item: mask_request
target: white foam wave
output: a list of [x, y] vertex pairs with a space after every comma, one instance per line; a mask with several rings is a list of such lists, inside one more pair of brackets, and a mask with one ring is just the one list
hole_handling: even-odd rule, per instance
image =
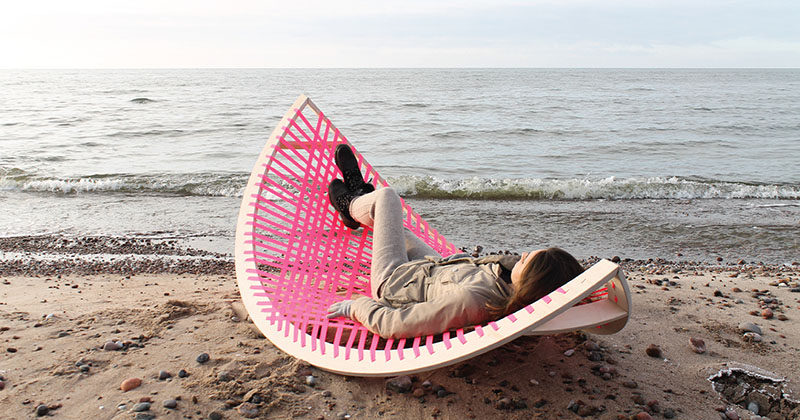
[[[605, 178], [592, 179], [494, 178], [446, 178], [413, 176], [389, 177], [388, 181], [401, 195], [425, 198], [479, 199], [498, 200], [545, 200], [549, 199], [572, 200], [603, 199], [779, 199], [800, 200], [800, 185], [780, 184], [758, 184], [673, 177]], [[205, 174], [115, 175], [106, 175], [76, 178], [43, 178], [17, 174], [0, 176], [0, 190], [65, 194], [125, 192], [129, 193], [235, 197], [240, 197], [248, 176], [242, 173], [210, 173]]]
[[492, 199], [559, 199], [572, 200], [595, 199], [742, 199], [746, 198], [767, 199], [800, 199], [800, 185], [775, 185], [688, 179], [677, 177], [606, 178], [598, 179], [489, 179], [476, 177], [464, 179], [443, 179], [432, 177], [407, 176], [388, 180], [401, 194], [424, 197]]

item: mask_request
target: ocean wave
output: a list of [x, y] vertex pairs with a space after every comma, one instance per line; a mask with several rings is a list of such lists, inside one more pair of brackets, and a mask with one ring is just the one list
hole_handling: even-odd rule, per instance
[[619, 200], [630, 199], [800, 199], [800, 185], [778, 185], [720, 181], [674, 177], [644, 177], [622, 178], [611, 177], [599, 179], [515, 179], [511, 178], [501, 179], [487, 178], [445, 179], [433, 177], [406, 176], [387, 180], [401, 195], [423, 198], [510, 200], [580, 200], [603, 199]]
[[[562, 179], [530, 178], [489, 178], [481, 177], [443, 178], [427, 176], [400, 176], [387, 178], [388, 183], [405, 197], [440, 199], [512, 200], [583, 200], [606, 199], [612, 200], [659, 199], [777, 199], [800, 200], [800, 184], [761, 184], [678, 177], [584, 178]], [[157, 194], [218, 197], [240, 197], [249, 175], [245, 173], [200, 173], [135, 175], [129, 174], [108, 174], [69, 178], [56, 178], [31, 175], [21, 170], [14, 168], [6, 170], [0, 169], [0, 191], [13, 191], [64, 194], [105, 193]]]
[[15, 191], [62, 194], [104, 193], [164, 194], [169, 195], [200, 196], [240, 197], [249, 174], [213, 173], [134, 175], [124, 174], [109, 174], [70, 178], [56, 178], [32, 176], [20, 171], [4, 173], [0, 172], [0, 191]]

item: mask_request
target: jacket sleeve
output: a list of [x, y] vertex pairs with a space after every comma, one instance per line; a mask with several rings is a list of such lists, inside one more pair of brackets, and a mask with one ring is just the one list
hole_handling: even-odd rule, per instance
[[429, 301], [411, 304], [401, 308], [392, 308], [370, 298], [353, 300], [351, 316], [371, 331], [385, 338], [404, 338], [441, 333], [449, 330], [483, 322], [488, 315], [487, 311], [483, 302], [467, 290], [460, 290], [443, 297]]

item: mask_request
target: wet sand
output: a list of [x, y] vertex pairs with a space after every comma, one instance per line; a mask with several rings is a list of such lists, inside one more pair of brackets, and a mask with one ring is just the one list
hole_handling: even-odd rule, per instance
[[[237, 309], [239, 297], [230, 260], [209, 257], [210, 266], [196, 265], [196, 256], [177, 255], [164, 262], [141, 266], [93, 265], [72, 257], [44, 263], [5, 258], [0, 276], [0, 417], [12, 419], [46, 416], [71, 419], [183, 418], [188, 419], [292, 418], [311, 419], [434, 418], [438, 419], [491, 418], [525, 419], [532, 418], [681, 418], [686, 419], [753, 418], [747, 406], [774, 420], [799, 418], [800, 381], [800, 267], [721, 263], [717, 266], [662, 261], [622, 261], [633, 293], [633, 313], [625, 330], [610, 336], [576, 333], [539, 337], [524, 337], [466, 362], [406, 378], [354, 378], [328, 373], [284, 354], [260, 336]], [[141, 378], [141, 385], [127, 391], [120, 390], [123, 380]], [[731, 367], [733, 373], [718, 375], [716, 392], [709, 378]], [[752, 323], [762, 331], [759, 335], [742, 331]], [[766, 371], [761, 377], [744, 374], [757, 368]], [[154, 262], [167, 257], [147, 257]]]

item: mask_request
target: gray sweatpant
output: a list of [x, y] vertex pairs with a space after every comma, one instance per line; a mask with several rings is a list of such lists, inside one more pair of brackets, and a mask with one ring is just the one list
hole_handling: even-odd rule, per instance
[[441, 257], [441, 255], [410, 231], [403, 226], [403, 212], [400, 198], [393, 188], [388, 187], [376, 190], [368, 194], [358, 197], [351, 202], [349, 210], [352, 217], [362, 224], [373, 228], [373, 242], [370, 286], [373, 298], [378, 299], [383, 284], [398, 266], [409, 261], [423, 258], [427, 256]]

